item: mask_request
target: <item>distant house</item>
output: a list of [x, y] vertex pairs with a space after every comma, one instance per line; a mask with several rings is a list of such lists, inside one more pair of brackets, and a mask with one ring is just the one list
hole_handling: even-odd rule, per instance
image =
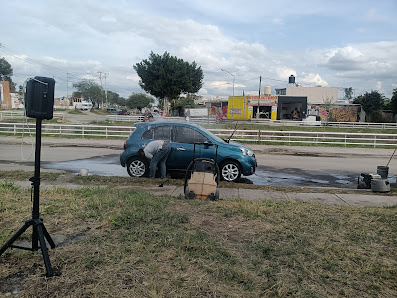
[[304, 87], [297, 85], [299, 86], [287, 86], [286, 88], [276, 89], [276, 95], [294, 96], [298, 96], [307, 97], [307, 104], [322, 104], [330, 102], [336, 102], [338, 98], [338, 87]]
[[0, 105], [1, 109], [12, 109], [12, 104], [10, 92], [10, 86], [8, 81], [0, 81]]

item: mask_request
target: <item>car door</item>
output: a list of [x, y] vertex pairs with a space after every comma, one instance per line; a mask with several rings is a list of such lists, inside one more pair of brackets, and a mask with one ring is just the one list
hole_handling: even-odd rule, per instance
[[[191, 127], [185, 126], [179, 126], [175, 125], [172, 130], [172, 149], [167, 164], [171, 167], [175, 169], [181, 169], [185, 170], [193, 159], [194, 144], [196, 142], [203, 142], [208, 141], [207, 137], [197, 130]], [[196, 151], [194, 155], [194, 158], [203, 157], [207, 157], [214, 158], [215, 152], [214, 148], [208, 146], [196, 145]]]

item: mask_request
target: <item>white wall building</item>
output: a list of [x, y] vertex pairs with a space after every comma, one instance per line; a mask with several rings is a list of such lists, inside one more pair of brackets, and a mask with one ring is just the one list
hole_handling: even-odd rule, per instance
[[335, 103], [338, 98], [338, 87], [305, 87], [299, 86], [288, 86], [285, 88], [280, 89], [276, 89], [276, 95], [297, 96], [302, 96], [307, 97], [307, 104], [314, 104]]

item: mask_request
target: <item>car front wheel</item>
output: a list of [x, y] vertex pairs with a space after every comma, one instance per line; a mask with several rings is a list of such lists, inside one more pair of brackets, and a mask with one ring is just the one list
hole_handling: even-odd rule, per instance
[[135, 156], [128, 160], [127, 165], [127, 170], [128, 174], [132, 177], [147, 177], [149, 172], [149, 165], [147, 161], [142, 158], [138, 156]]
[[222, 164], [220, 172], [221, 172], [221, 179], [229, 182], [235, 182], [240, 179], [241, 175], [241, 171], [240, 167], [236, 162], [232, 161], [228, 161]]

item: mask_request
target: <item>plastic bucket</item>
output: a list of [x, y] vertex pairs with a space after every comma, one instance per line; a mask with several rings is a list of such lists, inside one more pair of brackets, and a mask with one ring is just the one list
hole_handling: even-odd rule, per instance
[[80, 169], [80, 175], [83, 176], [88, 176], [88, 171], [89, 173], [88, 169]]
[[383, 179], [387, 179], [389, 170], [389, 167], [387, 166], [377, 166], [377, 174], [379, 174]]

